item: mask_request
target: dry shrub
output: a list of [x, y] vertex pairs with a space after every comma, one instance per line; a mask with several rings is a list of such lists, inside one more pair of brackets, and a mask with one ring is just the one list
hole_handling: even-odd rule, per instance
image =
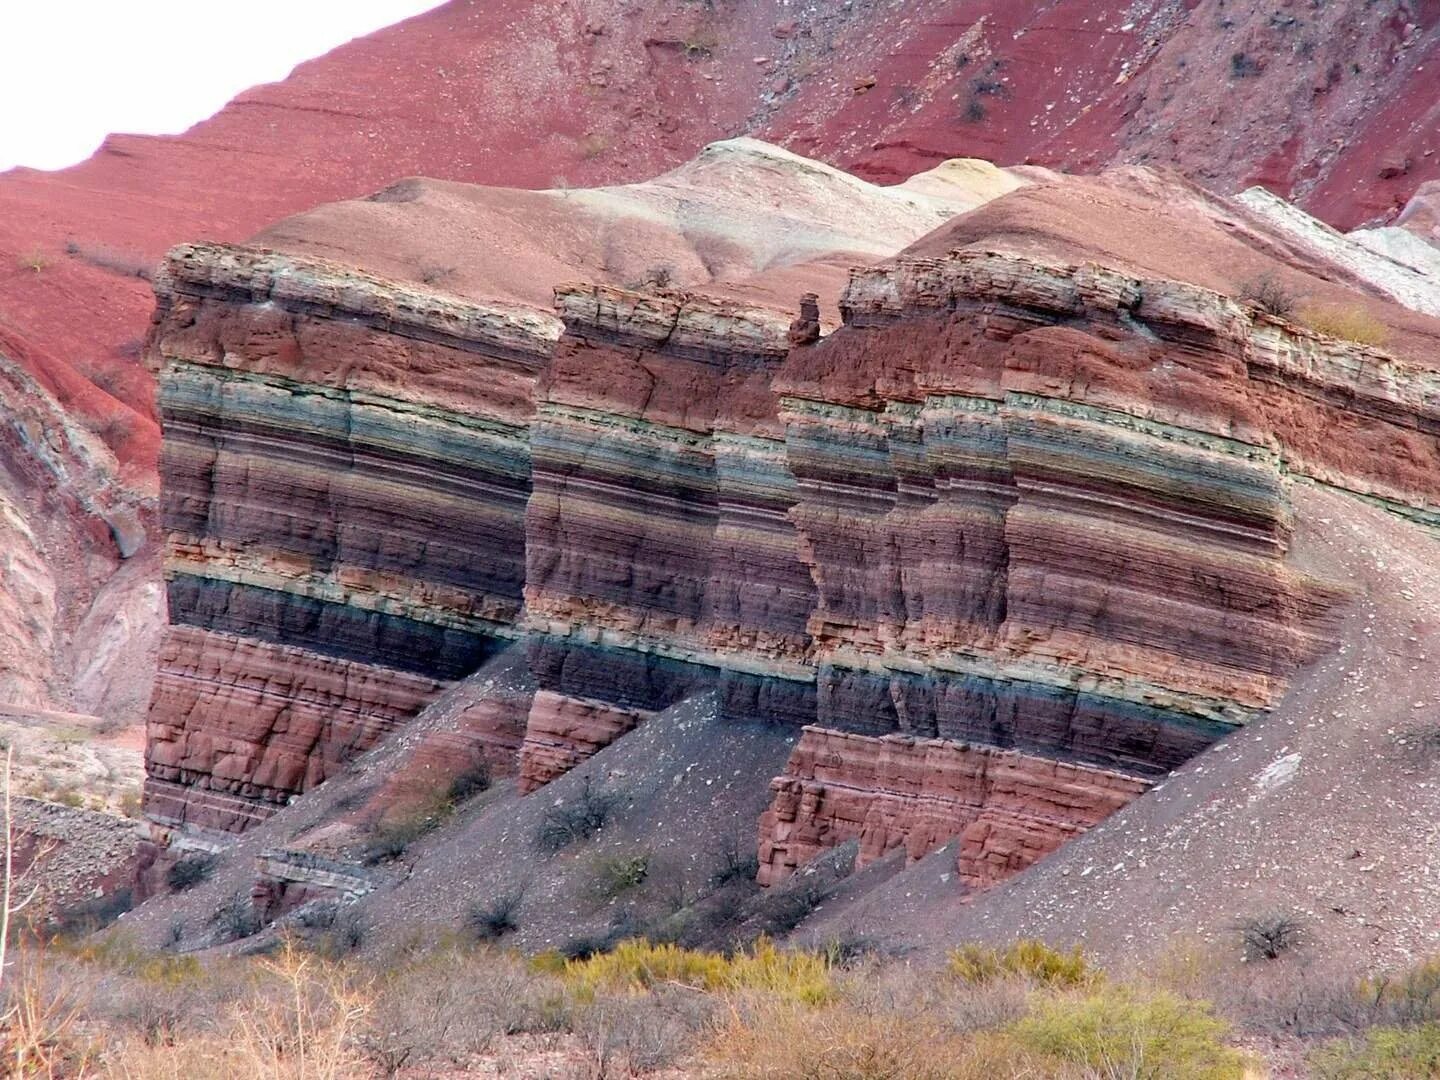
[[364, 1041], [367, 1052], [383, 1071], [424, 1064], [463, 1063], [469, 1056], [485, 1052], [497, 1038], [521, 1034], [550, 1033], [568, 1028], [572, 1017], [563, 982], [538, 972], [519, 958], [496, 950], [445, 948], [419, 957], [399, 968], [379, 985], [370, 1024]]
[[11, 1076], [63, 1076], [83, 1074], [93, 1052], [88, 1040], [81, 1035], [81, 1021], [86, 1001], [86, 984], [59, 958], [54, 959], [38, 949], [19, 949], [7, 963], [3, 993], [0, 998], [0, 1044]]
[[1308, 306], [1300, 312], [1299, 319], [1309, 328], [1320, 334], [1364, 345], [1383, 347], [1389, 339], [1389, 329], [1367, 311], [1359, 306], [1331, 305]]
[[723, 1076], [796, 1080], [987, 1080], [1000, 1077], [1056, 1076], [1055, 1070], [1043, 1068], [1044, 1060], [999, 1034], [963, 1035], [930, 1013], [903, 1012], [839, 1001], [817, 1008], [768, 996], [736, 1003], [730, 1018], [711, 1045], [709, 1054]]
[[576, 1010], [573, 1025], [584, 1045], [594, 1074], [601, 1076], [622, 1075], [631, 1076], [673, 1066], [692, 1051], [702, 1037], [711, 1033], [719, 1003], [713, 996], [678, 987], [667, 987], [648, 994], [625, 994], [600, 998]]
[[1357, 972], [1351, 964], [1316, 953], [1298, 953], [1262, 963], [1240, 961], [1232, 945], [1193, 941], [1177, 944], [1151, 968], [1156, 985], [1179, 996], [1213, 1003], [1218, 1014], [1247, 1031], [1268, 1036], [1285, 1035], [1308, 1039], [1354, 1033], [1380, 1021], [1384, 1013], [1364, 991], [1357, 991]]
[[134, 277], [148, 281], [153, 277], [153, 260], [140, 252], [127, 251], [103, 245], [81, 245], [72, 241], [66, 244], [66, 253], [94, 266], [127, 277]]
[[473, 904], [467, 912], [467, 924], [478, 941], [494, 941], [518, 929], [518, 910], [523, 897], [521, 892], [513, 891], [496, 897], [487, 902]]
[[917, 971], [905, 965], [870, 959], [847, 976], [841, 988], [845, 999], [858, 1008], [874, 1011], [889, 1011], [904, 1015], [929, 1015], [956, 1032], [967, 1033], [1005, 1028], [1026, 1015], [1033, 986], [1018, 978], [1002, 977], [981, 985], [937, 976], [929, 970]]
[[28, 270], [38, 275], [49, 265], [49, 258], [40, 247], [35, 247], [28, 250], [17, 258], [17, 266], [23, 270]]
[[215, 1029], [168, 1041], [133, 1038], [113, 1043], [101, 1057], [106, 1076], [206, 1080], [243, 1076], [275, 1080], [338, 1080], [367, 1075], [373, 1071], [360, 1049], [360, 1036], [371, 1003], [369, 986], [351, 979], [342, 968], [303, 953], [287, 941], [277, 956], [258, 961], [253, 969], [255, 981], [250, 990], [222, 1015]]
[[603, 829], [610, 820], [622, 801], [620, 793], [603, 789], [596, 785], [591, 777], [586, 777], [580, 789], [573, 797], [561, 800], [547, 809], [536, 837], [537, 844], [543, 853], [553, 854], [574, 843], [587, 840]]
[[1292, 317], [1298, 302], [1298, 298], [1295, 293], [1286, 287], [1274, 274], [1266, 273], [1250, 279], [1241, 284], [1238, 291], [1239, 298], [1272, 315], [1283, 318]]
[[812, 1004], [823, 1002], [833, 996], [834, 988], [829, 964], [823, 955], [795, 950], [780, 950], [770, 939], [760, 938], [750, 950], [729, 955], [634, 939], [620, 942], [612, 951], [565, 964], [565, 979], [586, 995], [593, 995], [601, 991], [644, 991], [666, 983], [709, 991], [761, 991], [783, 999]]
[[1246, 955], [1253, 960], [1274, 960], [1297, 946], [1304, 939], [1306, 931], [1305, 924], [1298, 916], [1285, 912], [1268, 912], [1240, 920], [1237, 925]]

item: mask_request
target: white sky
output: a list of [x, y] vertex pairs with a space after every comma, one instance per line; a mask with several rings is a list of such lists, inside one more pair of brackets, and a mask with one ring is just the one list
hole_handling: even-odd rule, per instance
[[321, 54], [346, 41], [439, 5], [438, 0], [7, 0], [0, 0], [0, 171], [21, 164], [50, 170], [86, 159], [109, 132], [174, 134], [213, 114], [239, 92], [255, 84], [283, 79], [298, 62]]

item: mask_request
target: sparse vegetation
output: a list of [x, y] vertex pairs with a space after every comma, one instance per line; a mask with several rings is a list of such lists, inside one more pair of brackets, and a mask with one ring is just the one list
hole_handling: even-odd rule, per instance
[[[144, 951], [116, 932], [82, 945], [23, 951], [6, 991], [28, 1002], [29, 1012], [10, 1011], [0, 1036], [53, 1074], [115, 1076], [379, 1077], [493, 1070], [517, 1075], [539, 1060], [551, 1075], [634, 1076], [674, 1066], [688, 1076], [985, 1079], [1020, 1075], [1075, 1080], [1127, 1077], [1226, 1080], [1243, 1076], [1247, 1059], [1233, 1047], [1231, 1020], [1187, 989], [1106, 978], [1075, 955], [1032, 942], [1001, 950], [964, 949], [966, 974], [958, 977], [886, 962], [860, 948], [848, 968], [830, 951], [787, 950], [766, 939], [729, 953], [623, 939], [606, 953], [569, 961], [553, 954], [529, 961], [485, 943], [402, 947], [376, 971], [322, 937], [337, 928], [349, 906], [316, 903], [296, 913], [295, 926], [322, 932], [307, 954], [300, 938], [279, 941], [272, 955], [207, 959]], [[1440, 963], [1381, 981], [1347, 984], [1353, 1003], [1388, 1001], [1338, 1040], [1315, 1047], [1307, 1058], [1314, 1075], [1328, 1080], [1433, 1074], [1440, 1035], [1427, 1003]], [[1289, 960], [1275, 965], [1238, 965], [1242, 975], [1301, 974]], [[1236, 978], [1232, 969], [1213, 984], [1222, 993]], [[1154, 972], [1169, 981], [1176, 965], [1166, 963]]]
[[49, 259], [41, 249], [37, 247], [28, 250], [18, 257], [17, 263], [20, 269], [39, 275], [49, 264]]
[[453, 806], [458, 806], [472, 799], [489, 789], [491, 785], [491, 778], [488, 764], [482, 760], [476, 762], [464, 769], [452, 778], [447, 790], [447, 801]]
[[647, 879], [651, 853], [647, 851], [631, 855], [606, 856], [597, 860], [595, 866], [595, 890], [602, 900], [612, 900], [638, 887]]
[[814, 912], [823, 900], [825, 892], [818, 883], [811, 881], [792, 881], [782, 888], [774, 890], [765, 896], [758, 905], [759, 913], [764, 923], [764, 931], [778, 936], [789, 934]]
[[544, 853], [555, 853], [574, 843], [587, 840], [605, 827], [622, 799], [618, 793], [601, 789], [587, 775], [579, 792], [572, 797], [563, 799], [547, 809], [537, 836], [537, 844]]
[[711, 886], [718, 888], [736, 881], [754, 881], [759, 869], [758, 857], [752, 844], [742, 845], [737, 838], [731, 837], [725, 840], [714, 853], [716, 867], [710, 878]]
[[1267, 273], [1250, 279], [1241, 284], [1238, 293], [1240, 299], [1251, 304], [1262, 311], [1280, 318], [1289, 318], [1293, 316], [1298, 302], [1297, 296], [1280, 281], [1275, 275]]
[[1377, 1027], [1366, 1033], [1363, 1038], [1335, 1040], [1311, 1054], [1309, 1062], [1313, 1075], [1319, 1080], [1381, 1080], [1440, 1076], [1440, 1024], [1431, 1023], [1408, 1029], [1396, 1027]]
[[1364, 345], [1383, 347], [1389, 339], [1389, 332], [1387, 327], [1363, 308], [1356, 306], [1334, 305], [1307, 306], [1299, 312], [1299, 320], [1317, 333]]
[[964, 982], [983, 985], [1006, 977], [1020, 978], [1043, 986], [1067, 988], [1085, 987], [1098, 978], [1078, 948], [1068, 953], [1059, 952], [1034, 939], [1021, 939], [1002, 951], [968, 943], [949, 952], [947, 963], [950, 974]]
[[208, 853], [196, 853], [180, 857], [166, 872], [166, 882], [170, 889], [177, 892], [183, 891], [200, 884], [210, 877], [216, 865], [215, 855]]
[[254, 935], [260, 929], [261, 923], [255, 912], [250, 896], [243, 892], [236, 892], [229, 897], [215, 913], [212, 920], [220, 940], [226, 942], [240, 940]]
[[712, 1052], [726, 1077], [867, 1080], [890, 1078], [910, 1080], [989, 1080], [1002, 1077], [1043, 1076], [1038, 1062], [1006, 1040], [975, 1039], [963, 1035], [931, 1012], [918, 1016], [839, 1001], [817, 1009], [790, 1001], [746, 1001], [712, 1043]]
[[1231, 55], [1230, 63], [1232, 76], [1236, 78], [1243, 78], [1256, 77], [1263, 72], [1264, 66], [1261, 61], [1240, 50]]
[[122, 914], [130, 910], [134, 903], [133, 894], [130, 888], [121, 888], [76, 903], [58, 911], [51, 920], [53, 931], [59, 934], [78, 934], [91, 933], [110, 925]]
[[583, 160], [592, 160], [599, 157], [611, 148], [612, 141], [609, 136], [602, 133], [589, 133], [578, 140], [577, 145]]
[[140, 253], [123, 251], [104, 245], [91, 246], [68, 240], [65, 246], [66, 254], [98, 268], [127, 277], [133, 277], [148, 281], [153, 277], [152, 261]]
[[517, 916], [522, 897], [518, 891], [499, 895], [487, 902], [473, 904], [467, 914], [467, 924], [477, 940], [486, 942], [495, 941], [518, 929]]
[[1305, 930], [1303, 922], [1292, 914], [1281, 912], [1272, 912], [1242, 919], [1237, 925], [1246, 956], [1251, 959], [1262, 960], [1274, 960], [1294, 948], [1302, 940]]
[[413, 843], [442, 825], [455, 812], [455, 802], [448, 789], [421, 800], [418, 805], [410, 803], [408, 811], [381, 818], [371, 829], [370, 836], [361, 853], [363, 863], [371, 867], [401, 858]]
[[454, 266], [444, 266], [436, 264], [421, 264], [417, 269], [419, 278], [422, 283], [429, 286], [436, 286], [449, 280], [456, 274], [457, 270]]

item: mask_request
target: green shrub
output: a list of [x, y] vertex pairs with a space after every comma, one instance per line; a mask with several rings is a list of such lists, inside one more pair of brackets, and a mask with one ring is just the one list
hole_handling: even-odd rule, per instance
[[1020, 1045], [1093, 1075], [1125, 1077], [1137, 1080], [1240, 1080], [1245, 1074], [1244, 1057], [1224, 1043], [1229, 1027], [1213, 1016], [1207, 1004], [1184, 999], [1162, 991], [1144, 994], [1132, 990], [1108, 989], [1083, 997], [1058, 996], [1037, 998], [1031, 1014], [1011, 1028]]
[[732, 954], [686, 949], [670, 944], [656, 944], [640, 939], [623, 940], [610, 951], [566, 963], [564, 970], [565, 978], [590, 995], [599, 990], [648, 990], [661, 983], [672, 983], [708, 991], [760, 990], [787, 999], [816, 1005], [830, 998], [833, 990], [830, 967], [825, 957], [817, 953], [780, 949], [772, 942], [762, 937], [750, 951]]
[[1440, 1076], [1440, 1024], [1429, 1023], [1413, 1028], [1381, 1027], [1370, 1030], [1362, 1041], [1340, 1040], [1330, 1043], [1311, 1054], [1309, 1062], [1316, 1080], [1407, 1080], [1411, 1078]]
[[1061, 988], [1082, 987], [1098, 981], [1101, 975], [1091, 969], [1078, 947], [1070, 953], [1061, 953], [1034, 939], [1021, 939], [1002, 951], [974, 944], [963, 945], [951, 951], [948, 957], [948, 967], [951, 974], [962, 981], [974, 984], [984, 984], [1002, 977], [1017, 977], [1042, 986]]
[[650, 856], [649, 851], [634, 855], [601, 857], [595, 864], [595, 890], [602, 899], [611, 900], [641, 885], [648, 875]]

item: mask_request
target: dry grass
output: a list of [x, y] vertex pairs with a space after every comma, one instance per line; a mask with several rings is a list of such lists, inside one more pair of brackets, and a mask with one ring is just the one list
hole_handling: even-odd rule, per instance
[[[1219, 1080], [1240, 1076], [1245, 1062], [1229, 1045], [1229, 1024], [1186, 990], [1104, 978], [1076, 956], [1028, 942], [1000, 952], [961, 950], [966, 970], [946, 973], [871, 956], [841, 970], [822, 953], [785, 950], [764, 939], [751, 949], [726, 955], [631, 940], [586, 961], [536, 961], [457, 937], [444, 942], [420, 928], [413, 944], [367, 960], [320, 955], [286, 942], [274, 956], [201, 959], [142, 951], [118, 934], [79, 948], [23, 952], [8, 986], [5, 1039], [11, 1074], [197, 1080], [235, 1076], [296, 1080], [461, 1074], [485, 1068], [521, 1075], [639, 1076], [670, 1069], [669, 1075], [854, 1079], [1012, 1077], [1060, 1078], [1161, 1077]], [[1427, 1019], [1431, 972], [1424, 968], [1411, 979], [1361, 987], [1372, 998], [1402, 998], [1414, 1020]], [[1200, 987], [1216, 979], [1205, 963], [1172, 964], [1174, 981]], [[1267, 975], [1284, 970], [1289, 959], [1258, 966]]]
[[1332, 305], [1316, 305], [1303, 308], [1299, 314], [1299, 321], [1311, 329], [1320, 334], [1364, 345], [1382, 347], [1389, 341], [1389, 332], [1387, 327], [1363, 308], [1356, 306]]
[[812, 1009], [794, 1001], [761, 998], [735, 1005], [728, 1021], [712, 1045], [711, 1055], [723, 1076], [796, 1080], [872, 1080], [989, 1080], [1000, 1077], [1052, 1076], [1041, 1059], [1000, 1036], [968, 1036], [959, 1033], [934, 1012], [911, 1013], [866, 1007], [843, 1001]]

